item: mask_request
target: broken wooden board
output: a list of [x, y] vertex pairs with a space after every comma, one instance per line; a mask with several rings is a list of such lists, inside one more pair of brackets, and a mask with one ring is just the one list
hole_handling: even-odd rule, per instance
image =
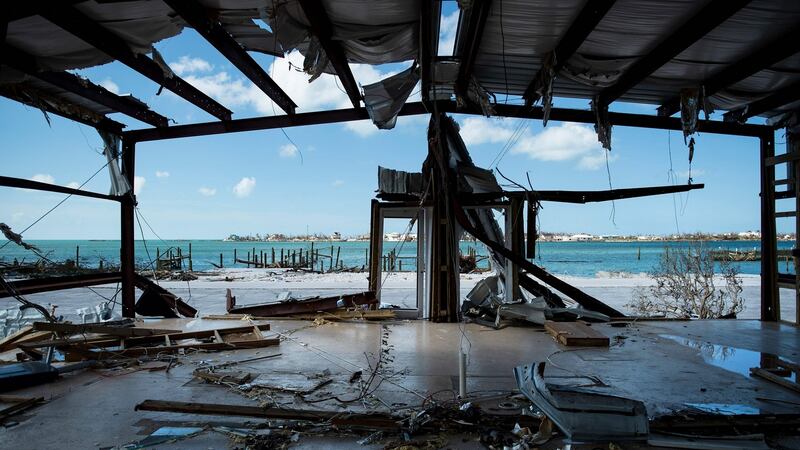
[[195, 377], [210, 383], [218, 384], [225, 383], [233, 383], [239, 385], [246, 383], [252, 379], [252, 374], [247, 372], [235, 371], [218, 371], [212, 372], [198, 369], [192, 373]]
[[34, 332], [33, 328], [30, 324], [21, 328], [16, 332], [1, 339], [0, 340], [0, 353], [11, 350], [16, 347], [15, 343], [23, 338]]
[[136, 405], [135, 410], [211, 415], [222, 416], [237, 416], [289, 420], [299, 420], [317, 422], [329, 422], [333, 425], [338, 426], [391, 429], [399, 427], [398, 421], [392, 417], [383, 413], [360, 414], [350, 414], [340, 411], [302, 410], [297, 410], [278, 408], [264, 408], [257, 406], [251, 406], [227, 404], [214, 404], [170, 401], [146, 400]]
[[180, 333], [182, 330], [153, 329], [149, 328], [125, 327], [120, 327], [108, 326], [97, 324], [79, 324], [61, 323], [35, 322], [32, 327], [37, 331], [45, 331], [58, 332], [64, 334], [74, 334], [95, 333], [123, 337], [148, 336], [170, 334]]
[[761, 368], [754, 367], [750, 369], [751, 375], [761, 378], [781, 386], [787, 389], [800, 393], [800, 384], [794, 382], [773, 373], [765, 369]]
[[232, 343], [222, 342], [199, 343], [129, 348], [117, 350], [109, 350], [93, 351], [88, 348], [72, 347], [68, 351], [74, 351], [85, 350], [80, 354], [89, 359], [109, 359], [135, 357], [151, 355], [178, 353], [182, 351], [191, 350], [218, 351], [260, 348], [271, 346], [279, 345], [281, 339], [275, 338], [268, 339], [259, 339]]
[[560, 344], [567, 346], [609, 347], [610, 342], [609, 338], [603, 334], [595, 330], [590, 326], [583, 322], [562, 322], [546, 321], [544, 326], [547, 332], [553, 336]]
[[191, 318], [197, 317], [197, 310], [183, 301], [182, 299], [176, 296], [147, 278], [137, 274], [134, 281], [136, 286], [144, 292], [134, 306], [136, 313], [145, 316], [161, 316], [169, 318], [176, 318], [180, 316]]
[[331, 311], [343, 308], [348, 308], [363, 305], [378, 304], [375, 292], [369, 291], [353, 294], [325, 297], [316, 297], [300, 300], [286, 301], [275, 303], [266, 303], [242, 306], [236, 306], [235, 302], [236, 298], [231, 293], [230, 288], [226, 292], [226, 309], [228, 313], [243, 314], [250, 314], [267, 317], [272, 316], [287, 316], [312, 313], [323, 311]]
[[0, 395], [0, 404], [10, 404], [10, 406], [3, 407], [0, 411], [0, 424], [6, 419], [11, 416], [33, 407], [39, 403], [44, 401], [44, 397], [30, 397], [32, 398], [24, 397]]

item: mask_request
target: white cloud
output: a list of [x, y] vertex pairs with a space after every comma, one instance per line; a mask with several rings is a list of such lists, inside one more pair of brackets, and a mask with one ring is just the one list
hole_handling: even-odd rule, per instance
[[298, 155], [298, 151], [297, 147], [292, 144], [286, 144], [280, 147], [279, 152], [280, 157], [287, 158], [292, 158]]
[[13, 212], [11, 218], [11, 222], [15, 222], [14, 223], [18, 222], [23, 218], [25, 214], [22, 212]]
[[157, 170], [154, 175], [158, 178], [166, 178], [170, 176], [170, 173], [167, 171], [161, 171]]
[[333, 187], [339, 187], [345, 184], [346, 183], [342, 180], [335, 180], [332, 184]]
[[[544, 161], [562, 161], [577, 160], [579, 168], [593, 170], [604, 166], [606, 159], [606, 151], [600, 145], [593, 129], [589, 126], [568, 122], [559, 125], [551, 126], [538, 133], [526, 133], [510, 151], [516, 154], [526, 154], [533, 159]], [[616, 158], [616, 154], [608, 155], [610, 161]]]
[[[275, 81], [298, 106], [298, 112], [303, 112], [353, 107], [337, 78], [329, 74], [323, 74], [311, 83], [307, 74], [296, 69], [303, 66], [304, 56], [294, 50], [283, 58], [277, 58], [267, 71]], [[283, 114], [282, 110], [273, 104], [272, 100], [250, 81], [223, 71], [212, 73], [195, 73], [201, 70], [195, 70], [193, 74], [185, 76], [185, 80], [229, 108], [249, 108], [263, 115]], [[374, 67], [366, 64], [349, 64], [357, 83], [364, 85], [373, 83], [392, 75], [397, 72], [382, 72]], [[348, 123], [345, 127], [361, 136], [374, 134], [363, 124], [352, 125]], [[178, 73], [176, 67], [183, 69], [182, 58], [178, 62], [169, 64]], [[203, 72], [210, 72], [210, 64], [208, 69]]]
[[118, 85], [109, 78], [105, 78], [105, 79], [99, 82], [98, 84], [109, 91], [115, 94], [119, 94], [119, 89]]
[[457, 29], [459, 17], [459, 9], [456, 9], [453, 13], [442, 17], [440, 23], [440, 35], [438, 55], [443, 56], [453, 56], [455, 37]]
[[376, 134], [380, 131], [372, 122], [371, 120], [362, 120], [358, 121], [353, 121], [344, 123], [345, 128], [353, 132], [359, 136], [363, 138]]
[[254, 189], [256, 184], [256, 179], [253, 177], [244, 177], [234, 186], [233, 191], [236, 196], [240, 198], [246, 197], [250, 195]]
[[202, 187], [198, 189], [198, 192], [202, 195], [207, 197], [214, 196], [216, 193], [216, 188]]
[[139, 176], [135, 176], [134, 179], [134, 195], [139, 195], [143, 188], [146, 182], [146, 178]]
[[169, 67], [178, 75], [182, 75], [190, 73], [203, 72], [208, 72], [214, 69], [212, 64], [200, 58], [194, 58], [187, 56], [181, 56], [178, 61], [169, 63]]
[[507, 142], [514, 133], [515, 123], [508, 119], [477, 117], [470, 117], [463, 120], [460, 125], [460, 134], [465, 143], [468, 147], [478, 145], [489, 143], [499, 144]]
[[29, 178], [33, 181], [50, 184], [55, 184], [55, 180], [53, 176], [49, 174], [43, 174], [39, 173], [41, 174], [36, 174]]
[[65, 186], [74, 189], [76, 189], [80, 188], [80, 183], [73, 181], [69, 183]]

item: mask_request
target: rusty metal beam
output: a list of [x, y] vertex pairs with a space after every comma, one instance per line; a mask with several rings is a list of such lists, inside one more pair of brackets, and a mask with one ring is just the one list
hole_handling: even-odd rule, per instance
[[142, 54], [135, 54], [124, 39], [83, 14], [69, 5], [56, 2], [49, 2], [42, 6], [39, 12], [44, 18], [129, 67], [221, 120], [230, 120], [232, 113], [216, 101], [175, 74], [167, 75], [161, 67], [152, 59]]
[[268, 96], [283, 110], [288, 114], [294, 114], [296, 105], [292, 100], [231, 35], [224, 28], [219, 21], [211, 18], [208, 12], [197, 1], [181, 0], [164, 0], [167, 4], [189, 23], [193, 28], [260, 89]]

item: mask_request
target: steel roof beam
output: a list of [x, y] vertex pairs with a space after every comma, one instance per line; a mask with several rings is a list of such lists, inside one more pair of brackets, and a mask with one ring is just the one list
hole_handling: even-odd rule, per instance
[[39, 71], [36, 65], [34, 57], [5, 44], [2, 48], [2, 57], [0, 63], [8, 65], [33, 77], [116, 111], [141, 121], [157, 127], [165, 127], [169, 124], [167, 118], [150, 110], [143, 104], [131, 98], [123, 97], [115, 94], [102, 87], [68, 72], [61, 72]]
[[68, 5], [63, 5], [56, 2], [50, 2], [39, 12], [43, 17], [77, 37], [124, 64], [160, 85], [221, 120], [230, 120], [232, 112], [175, 74], [167, 75], [164, 71], [155, 61], [143, 54], [135, 54], [123, 39], [114, 33]]
[[[174, 126], [162, 129], [152, 129], [134, 130], [123, 133], [125, 138], [137, 142], [251, 131], [363, 120], [370, 118], [365, 108], [349, 108], [336, 110], [301, 113], [293, 115], [257, 117], [233, 120], [225, 123], [213, 122]], [[676, 118], [637, 114], [611, 112], [608, 117], [612, 125], [657, 129], [682, 130], [681, 120]], [[702, 121], [698, 123], [698, 131], [711, 133], [755, 137], [760, 137], [772, 132], [772, 128], [761, 125], [729, 123], [718, 121]], [[541, 107], [526, 107], [522, 105], [512, 105], [498, 104], [494, 106], [497, 116], [534, 119], [542, 119], [544, 114]], [[551, 108], [550, 120], [594, 124], [595, 118], [593, 111], [561, 108]], [[458, 108], [454, 101], [436, 101], [436, 109], [443, 112], [471, 114], [482, 114], [479, 107]], [[428, 114], [431, 106], [420, 102], [405, 103], [398, 115], [402, 116]]]
[[297, 105], [290, 98], [233, 37], [224, 28], [217, 20], [213, 20], [205, 9], [195, 1], [183, 0], [164, 0], [166, 4], [179, 14], [193, 28], [282, 109], [288, 114], [294, 114]]
[[[565, 64], [580, 47], [585, 40], [615, 3], [616, 0], [589, 0], [584, 6], [560, 40], [556, 47], [552, 52], [553, 67], [552, 69], [556, 76]], [[546, 76], [544, 67], [542, 67], [533, 78], [523, 96], [528, 106], [536, 102], [539, 98], [537, 91], [542, 85], [542, 80]]]
[[800, 81], [782, 88], [765, 97], [751, 103], [740, 109], [729, 111], [723, 115], [724, 122], [734, 122], [743, 123], [748, 119], [762, 114], [780, 107], [800, 100]]
[[[773, 40], [718, 72], [700, 83], [704, 90], [704, 96], [709, 97], [724, 89], [800, 52], [800, 26], [796, 26], [787, 33]], [[664, 116], [671, 116], [680, 110], [680, 97], [673, 97], [658, 108], [658, 114]]]
[[312, 33], [319, 41], [330, 63], [333, 67], [343, 86], [351, 102], [355, 108], [360, 108], [361, 94], [358, 86], [349, 67], [346, 55], [341, 43], [333, 40], [333, 29], [329, 18], [320, 0], [298, 0], [306, 16], [310, 23]]
[[434, 68], [438, 54], [439, 31], [441, 14], [441, 0], [421, 0], [420, 13], [420, 28], [419, 61], [421, 76], [421, 96], [423, 101], [429, 101], [433, 77]]
[[102, 115], [98, 121], [78, 113], [70, 113], [58, 110], [46, 102], [35, 103], [26, 99], [20, 97], [13, 92], [5, 89], [0, 88], [0, 95], [10, 99], [48, 113], [54, 114], [91, 127], [102, 130], [111, 132], [117, 134], [121, 134], [125, 125]]
[[458, 77], [456, 83], [456, 91], [464, 94], [467, 90], [470, 79], [472, 76], [475, 62], [480, 47], [485, 26], [492, 4], [491, 0], [476, 0], [471, 3], [468, 17], [464, 20], [467, 22], [466, 27], [457, 34], [455, 48], [460, 50], [460, 61]]
[[616, 83], [602, 90], [599, 96], [599, 103], [601, 107], [607, 106], [618, 99], [653, 73], [676, 57], [748, 4], [752, 0], [711, 0], [696, 14], [675, 30], [666, 38], [640, 58], [618, 79]]

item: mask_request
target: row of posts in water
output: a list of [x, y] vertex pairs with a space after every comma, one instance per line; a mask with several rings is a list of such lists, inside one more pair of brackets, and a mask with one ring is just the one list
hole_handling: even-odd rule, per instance
[[[233, 251], [232, 264], [244, 265], [248, 268], [304, 268], [321, 272], [346, 269], [341, 258], [341, 247], [333, 246], [315, 249], [313, 241], [310, 249], [287, 249], [281, 248], [276, 251], [274, 247], [267, 250], [261, 250], [257, 252], [255, 247], [248, 251], [242, 256], [235, 247]], [[171, 248], [162, 254], [157, 247], [157, 270], [182, 270], [188, 267], [188, 271], [193, 271], [192, 244], [188, 243], [188, 255], [183, 255], [181, 248]], [[209, 261], [215, 268], [225, 268], [224, 253], [219, 253], [219, 263]], [[368, 249], [365, 249], [365, 259], [368, 265], [369, 256]]]

